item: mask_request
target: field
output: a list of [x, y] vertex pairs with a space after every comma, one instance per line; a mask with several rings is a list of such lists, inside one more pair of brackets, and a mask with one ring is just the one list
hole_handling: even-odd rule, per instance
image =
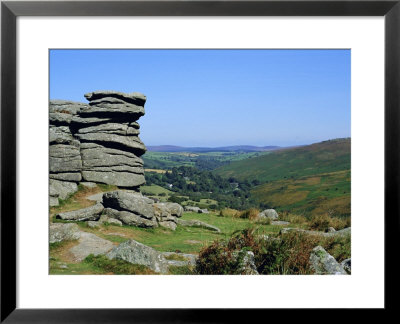
[[202, 152], [198, 153], [182, 152], [156, 152], [148, 151], [142, 157], [146, 169], [152, 169], [165, 170], [173, 168], [171, 167], [187, 166], [196, 167], [200, 169], [204, 169], [211, 170], [233, 161], [238, 161], [267, 154], [270, 152], [245, 152], [241, 151], [227, 152]]

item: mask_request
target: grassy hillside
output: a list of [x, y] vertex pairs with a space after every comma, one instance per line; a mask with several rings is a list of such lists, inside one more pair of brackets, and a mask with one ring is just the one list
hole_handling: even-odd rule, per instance
[[350, 139], [336, 139], [306, 146], [278, 151], [266, 155], [232, 163], [217, 169], [216, 173], [224, 177], [233, 177], [243, 181], [259, 180], [261, 184], [251, 189], [251, 197], [263, 205], [274, 208], [281, 212], [285, 211], [299, 215], [310, 216], [325, 215], [342, 217], [351, 216], [351, 178], [350, 165], [351, 143]]
[[258, 201], [266, 204], [281, 211], [285, 211], [296, 214], [303, 215], [316, 216], [322, 214], [327, 214], [331, 216], [340, 216], [338, 217], [350, 216], [351, 196], [351, 175], [349, 170], [302, 177], [295, 180], [279, 180], [266, 183], [255, 187], [251, 192], [252, 196]]
[[272, 152], [269, 154], [230, 163], [215, 170], [216, 173], [224, 177], [233, 177], [242, 180], [258, 180], [263, 182], [287, 179], [297, 179], [301, 177], [350, 169], [350, 152], [351, 142], [349, 138], [346, 139], [336, 139], [301, 147], [288, 149]]

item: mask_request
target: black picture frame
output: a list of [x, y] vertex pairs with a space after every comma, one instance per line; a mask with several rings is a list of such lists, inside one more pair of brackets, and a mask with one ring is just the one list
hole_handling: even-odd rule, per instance
[[301, 1], [297, 0], [221, 1], [121, 1], [1, 1], [1, 8], [1, 296], [1, 322], [10, 323], [135, 323], [161, 322], [165, 323], [236, 322], [244, 318], [253, 322], [257, 316], [264, 316], [265, 310], [221, 309], [214, 310], [162, 309], [16, 309], [16, 278], [16, 150], [16, 19], [20, 16], [385, 16], [385, 217], [385, 311], [394, 310], [397, 305], [395, 296], [399, 281], [395, 263], [398, 255], [396, 240], [399, 236], [400, 221], [399, 168], [400, 145], [399, 141], [400, 109], [400, 0], [364, 1], [351, 0], [347, 1], [323, 0]]

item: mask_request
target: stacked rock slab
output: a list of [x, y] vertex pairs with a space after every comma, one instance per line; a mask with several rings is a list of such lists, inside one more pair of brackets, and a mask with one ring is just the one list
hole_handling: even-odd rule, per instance
[[75, 102], [59, 100], [50, 101], [49, 110], [49, 150], [50, 206], [58, 205], [58, 199], [66, 199], [70, 193], [77, 191], [77, 184], [82, 178], [81, 174], [82, 164], [80, 152], [80, 142], [73, 135], [70, 128], [71, 122], [73, 118], [80, 109], [88, 107], [84, 104]]
[[90, 105], [76, 102], [61, 100], [51, 100], [49, 107], [49, 115], [50, 127], [49, 131], [50, 199], [50, 206], [57, 206], [60, 199], [65, 199], [71, 194], [77, 191], [77, 184], [82, 181], [109, 184], [138, 191], [140, 185], [144, 184], [145, 180], [144, 176], [143, 161], [140, 157], [147, 150], [139, 138], [139, 125], [136, 121], [145, 114], [144, 107], [146, 97], [139, 93], [124, 93], [113, 91], [95, 91], [85, 95]]
[[146, 149], [139, 137], [139, 125], [136, 121], [145, 114], [144, 107], [146, 97], [139, 93], [123, 93], [112, 91], [96, 91], [84, 95], [89, 101], [89, 105], [78, 112], [77, 116], [71, 120], [71, 129], [74, 136], [80, 140], [80, 151], [82, 159], [82, 177], [85, 181], [109, 184], [136, 190], [145, 182], [143, 164], [143, 160], [139, 157], [144, 154]]

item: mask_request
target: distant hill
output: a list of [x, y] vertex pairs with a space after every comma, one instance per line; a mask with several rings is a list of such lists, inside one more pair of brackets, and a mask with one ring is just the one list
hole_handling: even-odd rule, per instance
[[269, 154], [230, 163], [215, 170], [214, 172], [224, 177], [233, 177], [242, 180], [258, 180], [262, 182], [291, 178], [295, 178], [317, 174], [345, 170], [350, 170], [351, 141], [349, 137], [344, 139], [336, 139], [299, 147], [277, 150]]
[[190, 152], [197, 153], [220, 152], [234, 152], [238, 151], [249, 152], [260, 152], [276, 150], [282, 147], [276, 146], [265, 146], [261, 147], [248, 145], [239, 145], [235, 146], [215, 147], [214, 148], [208, 147], [185, 147], [170, 145], [160, 145], [158, 146], [147, 146], [148, 151], [153, 152]]
[[288, 212], [305, 216], [314, 216], [327, 214], [331, 216], [348, 217], [351, 213], [351, 142], [350, 138], [326, 141], [306, 146], [275, 151], [268, 154], [231, 163], [218, 168], [214, 172], [224, 177], [233, 177], [242, 181], [257, 181], [258, 185], [251, 188], [251, 197], [270, 208], [275, 208], [280, 212]]

